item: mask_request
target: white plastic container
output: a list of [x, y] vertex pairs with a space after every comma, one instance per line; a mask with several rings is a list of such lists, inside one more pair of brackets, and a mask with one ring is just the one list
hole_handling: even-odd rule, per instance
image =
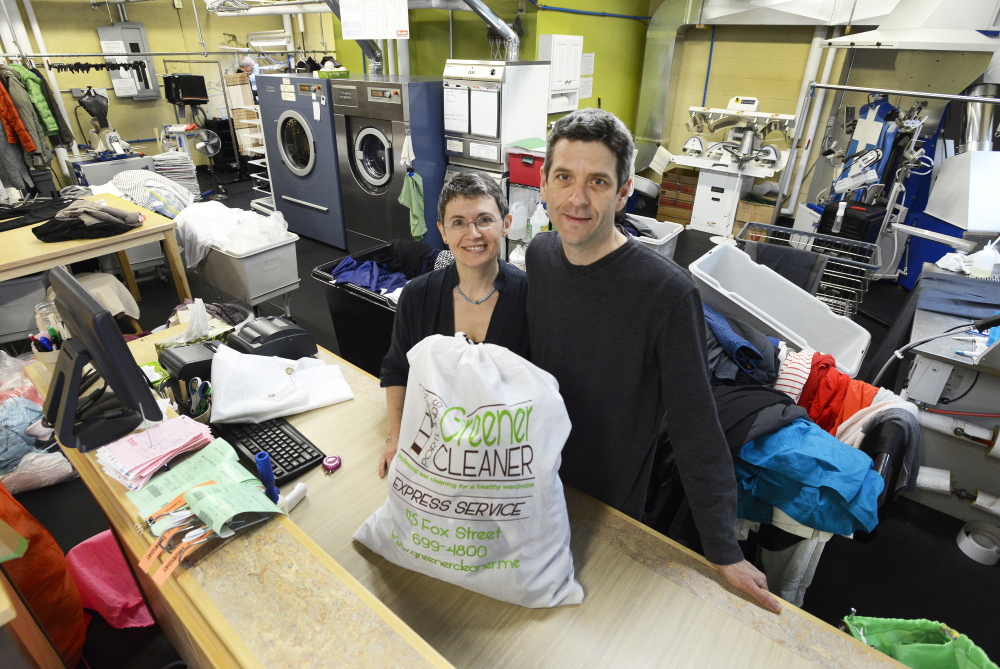
[[827, 305], [767, 267], [757, 264], [746, 254], [734, 246], [720, 245], [689, 265], [699, 289], [703, 301], [723, 316], [739, 319], [766, 334], [784, 340], [793, 348], [800, 350], [806, 347], [834, 356], [839, 370], [853, 377], [858, 373], [871, 339], [866, 330], [846, 317], [834, 314]]
[[678, 223], [666, 221], [658, 221], [652, 218], [640, 216], [630, 215], [650, 228], [656, 235], [655, 239], [644, 237], [635, 237], [641, 243], [667, 258], [673, 258], [679, 235], [684, 230], [684, 226]]
[[297, 269], [295, 243], [299, 236], [291, 234], [285, 239], [244, 255], [232, 255], [213, 247], [205, 258], [198, 266], [198, 273], [204, 282], [234, 297], [250, 301], [269, 295], [281, 294], [283, 288], [295, 289], [299, 281]]

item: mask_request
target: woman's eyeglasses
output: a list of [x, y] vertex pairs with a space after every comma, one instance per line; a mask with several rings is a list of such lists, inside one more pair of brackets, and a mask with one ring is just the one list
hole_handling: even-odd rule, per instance
[[487, 216], [483, 216], [473, 221], [467, 221], [460, 219], [445, 222], [444, 227], [449, 230], [459, 233], [467, 231], [470, 225], [475, 225], [477, 229], [481, 231], [492, 226], [501, 221], [501, 219]]

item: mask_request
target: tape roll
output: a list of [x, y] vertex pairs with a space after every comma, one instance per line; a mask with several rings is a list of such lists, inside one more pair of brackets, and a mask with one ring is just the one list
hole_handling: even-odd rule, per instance
[[1000, 498], [982, 491], [977, 491], [976, 499], [972, 503], [973, 506], [981, 509], [994, 515], [1000, 516]]
[[975, 561], [988, 566], [995, 565], [1000, 559], [1000, 529], [982, 521], [970, 521], [964, 525], [957, 535], [956, 541], [961, 551]]
[[916, 485], [919, 490], [923, 490], [947, 494], [951, 494], [951, 474], [949, 470], [929, 467], [925, 466], [921, 466], [918, 471], [918, 475]]

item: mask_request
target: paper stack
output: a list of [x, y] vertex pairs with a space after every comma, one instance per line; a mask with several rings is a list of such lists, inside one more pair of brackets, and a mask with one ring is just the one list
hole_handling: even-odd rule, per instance
[[130, 435], [97, 450], [97, 458], [106, 473], [131, 490], [141, 489], [165, 464], [180, 454], [201, 448], [214, 440], [208, 426], [198, 423], [185, 415], [167, 420], [144, 431]]
[[198, 182], [194, 163], [190, 155], [185, 152], [177, 151], [170, 151], [153, 156], [155, 172], [172, 180], [182, 187], [188, 190], [196, 198], [201, 192]]

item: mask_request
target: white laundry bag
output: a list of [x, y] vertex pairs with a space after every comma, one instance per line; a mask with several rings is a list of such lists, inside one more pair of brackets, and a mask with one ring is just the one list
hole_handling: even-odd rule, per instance
[[407, 354], [410, 365], [398, 451], [387, 472], [388, 500], [356, 531], [354, 538], [393, 563], [503, 601], [535, 608], [581, 603], [584, 592], [574, 576], [569, 525], [562, 483], [558, 477], [562, 449], [571, 427], [555, 378], [507, 349], [491, 344], [471, 344], [461, 333], [455, 336], [433, 335], [416, 344]]

